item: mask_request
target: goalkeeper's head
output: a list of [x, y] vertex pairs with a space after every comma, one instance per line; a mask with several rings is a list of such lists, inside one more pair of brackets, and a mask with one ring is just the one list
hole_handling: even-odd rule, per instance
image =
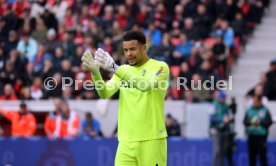
[[129, 64], [133, 66], [140, 66], [142, 65], [149, 59], [146, 52], [146, 38], [144, 34], [142, 32], [138, 31], [127, 31], [123, 36], [123, 48], [125, 56]]

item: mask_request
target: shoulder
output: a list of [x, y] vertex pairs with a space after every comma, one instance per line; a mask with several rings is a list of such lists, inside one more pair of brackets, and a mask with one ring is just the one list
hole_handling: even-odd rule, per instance
[[35, 117], [32, 113], [28, 113], [27, 116], [27, 118], [31, 119], [35, 119]]
[[215, 100], [211, 103], [216, 106], [219, 104], [217, 100]]
[[133, 67], [127, 64], [124, 64], [119, 67], [125, 69], [131, 69], [129, 68]]
[[155, 69], [159, 71], [160, 72], [169, 72], [169, 68], [168, 64], [162, 61], [154, 60], [156, 59], [151, 59], [150, 66]]
[[262, 107], [262, 109], [263, 111], [268, 112], [269, 112], [268, 106], [267, 108], [264, 104]]
[[168, 64], [166, 62], [153, 59], [150, 59], [151, 62], [150, 63], [154, 65], [159, 65], [164, 67], [168, 67]]

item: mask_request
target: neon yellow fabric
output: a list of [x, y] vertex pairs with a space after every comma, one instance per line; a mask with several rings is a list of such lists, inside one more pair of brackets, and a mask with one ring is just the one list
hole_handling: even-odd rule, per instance
[[126, 141], [126, 142], [150, 140], [163, 138], [167, 137], [164, 116], [164, 99], [168, 85], [169, 73], [169, 69], [167, 64], [163, 62], [151, 59], [150, 59], [143, 65], [138, 67], [127, 65], [121, 65], [113, 76], [111, 80], [106, 83], [103, 82], [100, 75], [94, 76], [93, 79], [97, 92], [101, 98], [109, 98], [120, 88], [119, 104], [118, 127], [118, 137], [119, 141]]
[[146, 165], [153, 166], [157, 166], [155, 165], [162, 166], [166, 166], [167, 160], [167, 143], [166, 138], [162, 138], [162, 139], [153, 140], [136, 142], [119, 142], [118, 148], [117, 150], [115, 162], [115, 166], [148, 166]]

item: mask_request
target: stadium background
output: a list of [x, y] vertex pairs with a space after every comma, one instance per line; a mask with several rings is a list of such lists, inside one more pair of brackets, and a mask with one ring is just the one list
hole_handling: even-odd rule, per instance
[[[0, 107], [9, 110], [18, 110], [20, 100], [25, 100], [29, 108], [35, 116], [37, 121], [37, 129], [34, 137], [24, 138], [11, 138], [10, 123], [2, 116], [0, 120], [0, 124], [2, 129], [0, 143], [1, 165], [45, 165], [56, 162], [60, 165], [81, 165], [112, 166], [117, 144], [116, 138], [110, 138], [116, 126], [117, 108], [117, 95], [110, 101], [100, 101], [95, 91], [87, 91], [83, 89], [75, 90], [68, 88], [62, 92], [60, 85], [56, 90], [47, 90], [43, 84], [44, 80], [48, 77], [69, 77], [79, 80], [90, 79], [89, 74], [82, 71], [80, 58], [83, 51], [88, 49], [93, 52], [97, 47], [101, 47], [110, 52], [117, 64], [124, 64], [125, 60], [120, 47], [120, 37], [124, 31], [132, 29], [144, 31], [148, 40], [148, 53], [150, 57], [167, 62], [170, 67], [171, 74], [170, 87], [166, 96], [166, 114], [169, 113], [177, 120], [181, 127], [181, 137], [170, 137], [168, 145], [168, 166], [193, 165], [211, 165], [211, 152], [212, 148], [208, 133], [208, 113], [212, 108], [210, 102], [216, 97], [216, 91], [207, 91], [203, 92], [176, 90], [176, 77], [183, 76], [191, 80], [198, 78], [205, 79], [215, 75], [216, 80], [227, 79], [228, 74], [233, 76], [233, 90], [227, 92], [229, 103], [232, 96], [236, 98], [238, 109], [236, 116], [237, 148], [234, 158], [237, 165], [247, 165], [246, 142], [242, 120], [250, 98], [246, 93], [258, 83], [264, 87], [268, 84], [274, 84], [269, 77], [265, 82], [259, 75], [268, 71], [270, 61], [275, 58], [275, 29], [276, 4], [273, 0], [269, 6], [269, 0], [182, 0], [165, 1], [151, 0], [147, 1], [121, 0], [110, 1], [98, 0], [68, 0], [64, 1], [44, 0], [33, 1], [21, 0], [0, 0], [0, 38], [1, 42], [0, 53]], [[99, 120], [104, 137], [98, 137], [89, 139], [80, 137], [73, 138], [51, 139], [46, 139], [43, 125], [47, 114], [55, 109], [52, 98], [61, 97], [68, 99], [71, 107], [83, 120], [85, 111], [92, 111], [95, 118]], [[276, 128], [274, 124], [270, 130], [268, 164], [276, 166]], [[273, 89], [263, 93], [270, 100], [267, 104], [275, 120], [276, 112], [275, 93]], [[7, 99], [4, 90], [10, 84], [14, 96]], [[29, 45], [22, 45], [23, 38], [29, 38]], [[110, 78], [109, 73], [102, 72], [106, 81]], [[225, 57], [221, 56], [222, 51], [227, 53]], [[104, 106], [107, 110], [101, 110]]]

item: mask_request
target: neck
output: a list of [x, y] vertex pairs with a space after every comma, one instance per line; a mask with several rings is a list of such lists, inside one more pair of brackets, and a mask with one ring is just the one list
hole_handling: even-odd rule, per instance
[[139, 67], [145, 64], [150, 58], [146, 55], [142, 62], [140, 64], [134, 65], [137, 67]]

